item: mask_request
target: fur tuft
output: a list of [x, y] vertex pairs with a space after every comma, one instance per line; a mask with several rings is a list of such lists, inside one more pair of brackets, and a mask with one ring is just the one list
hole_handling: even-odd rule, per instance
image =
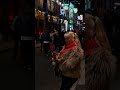
[[86, 59], [85, 74], [86, 75], [85, 82], [87, 87], [86, 87], [87, 89], [85, 90], [108, 90], [106, 89], [110, 86], [108, 86], [110, 82], [113, 78], [115, 74], [116, 70], [116, 60], [115, 56], [113, 56], [111, 52], [110, 53], [107, 49], [101, 48], [97, 49], [96, 49], [94, 54], [92, 55], [87, 58]]

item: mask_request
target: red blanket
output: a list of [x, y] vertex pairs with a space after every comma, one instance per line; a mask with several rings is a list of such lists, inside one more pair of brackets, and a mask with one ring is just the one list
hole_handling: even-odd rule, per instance
[[65, 48], [59, 52], [63, 53], [62, 54], [67, 52], [72, 49], [76, 46], [75, 42], [71, 42], [70, 44], [65, 44]]

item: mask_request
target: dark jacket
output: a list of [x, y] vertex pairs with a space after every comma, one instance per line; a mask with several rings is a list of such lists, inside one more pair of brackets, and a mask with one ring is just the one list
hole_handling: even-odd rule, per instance
[[59, 35], [54, 34], [54, 39], [53, 43], [57, 46], [64, 46], [65, 44], [64, 35], [61, 33], [59, 33]]
[[48, 32], [46, 32], [42, 34], [41, 37], [42, 41], [51, 41], [50, 37], [50, 33]]
[[57, 46], [60, 46], [60, 36], [55, 34], [54, 35], [54, 39], [53, 43]]
[[14, 26], [14, 28], [18, 34], [19, 33], [20, 35], [27, 36], [33, 36], [35, 32], [35, 25], [34, 27], [35, 23], [34, 25], [35, 18], [31, 16], [27, 16], [23, 15], [25, 16], [18, 16], [16, 19]]

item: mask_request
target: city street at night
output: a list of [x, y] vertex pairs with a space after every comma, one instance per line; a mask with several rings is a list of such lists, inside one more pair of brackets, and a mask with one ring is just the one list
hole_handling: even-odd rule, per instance
[[[20, 52], [18, 52], [17, 61], [14, 61], [13, 58], [13, 50], [12, 48], [4, 51], [0, 52], [0, 59], [1, 75], [1, 79], [0, 79], [3, 84], [4, 85], [0, 88], [4, 87], [5, 90], [9, 87], [10, 89], [15, 90], [33, 90], [32, 87], [34, 88], [34, 84], [35, 86], [35, 90], [59, 90], [61, 83], [61, 78], [55, 77], [53, 67], [50, 60], [50, 57], [48, 57], [44, 56], [43, 52], [40, 51], [40, 47], [38, 47], [36, 48], [35, 59], [35, 72], [29, 71], [24, 69], [23, 66], [23, 61], [20, 60]], [[119, 66], [120, 66], [118, 63], [118, 71], [116, 76], [110, 87], [110, 90], [118, 90], [120, 89], [119, 85], [120, 81], [120, 71]], [[77, 90], [83, 90], [85, 89], [80, 89], [81, 87], [81, 85], [78, 85], [77, 88]], [[33, 76], [35, 73], [35, 77]], [[7, 88], [6, 86], [7, 84]]]
[[48, 57], [44, 56], [45, 55], [40, 52], [40, 48], [36, 48], [35, 64], [35, 90], [59, 90], [61, 81], [60, 78], [55, 77], [54, 72], [54, 70], [50, 60], [52, 60]]
[[22, 0], [18, 1], [14, 0], [1, 0], [0, 3], [0, 77], [1, 85], [0, 90], [120, 90], [120, 36], [120, 0]]

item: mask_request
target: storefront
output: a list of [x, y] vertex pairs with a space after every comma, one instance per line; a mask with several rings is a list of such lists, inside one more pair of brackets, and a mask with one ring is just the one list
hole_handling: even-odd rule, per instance
[[42, 32], [43, 32], [44, 20], [44, 12], [43, 12], [39, 10], [35, 9], [35, 13], [36, 23], [36, 33], [39, 34]]
[[50, 15], [48, 15], [48, 27], [51, 32], [55, 27], [58, 31], [59, 29], [59, 17]]
[[[47, 0], [47, 6], [44, 6], [45, 7], [47, 8], [44, 10], [43, 9], [44, 2], [43, 4], [44, 0], [36, 0], [35, 3], [35, 9], [36, 7], [35, 11], [35, 15], [36, 19], [39, 24], [37, 24], [38, 26], [37, 25], [38, 29], [41, 25], [43, 28], [43, 29], [48, 28], [50, 32], [53, 28], [56, 28], [56, 26], [59, 30], [59, 17], [60, 9], [59, 9], [61, 4], [59, 0], [55, 1], [57, 0]], [[47, 12], [42, 12], [45, 11]]]

